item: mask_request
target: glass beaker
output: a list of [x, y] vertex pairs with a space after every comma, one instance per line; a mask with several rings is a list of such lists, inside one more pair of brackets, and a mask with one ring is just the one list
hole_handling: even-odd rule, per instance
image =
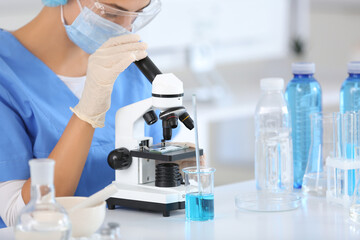
[[303, 192], [309, 194], [319, 196], [326, 196], [327, 184], [326, 157], [334, 157], [334, 148], [336, 141], [334, 131], [334, 127], [337, 122], [337, 113], [314, 113], [310, 115], [311, 121], [311, 143], [309, 151], [308, 161], [307, 166], [303, 180]]
[[16, 240], [50, 240], [65, 240], [70, 239], [71, 231], [71, 224], [68, 216], [64, 208], [55, 201], [54, 184], [53, 186], [54, 167], [55, 161], [50, 159], [34, 159], [29, 161], [31, 177], [31, 197], [30, 201], [21, 211], [17, 218], [15, 228], [14, 228]]
[[186, 216], [186, 220], [197, 221], [203, 221], [212, 220], [214, 217], [214, 175], [215, 169], [213, 168], [200, 167], [200, 171], [197, 170], [197, 167], [190, 167], [183, 169], [185, 180], [186, 193], [185, 208]]

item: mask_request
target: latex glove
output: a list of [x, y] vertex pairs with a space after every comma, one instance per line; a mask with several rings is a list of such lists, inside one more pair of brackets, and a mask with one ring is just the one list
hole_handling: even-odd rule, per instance
[[129, 34], [116, 37], [110, 39], [106, 42], [93, 54], [89, 57], [86, 80], [83, 92], [78, 104], [73, 108], [69, 108], [81, 119], [89, 123], [95, 128], [104, 126], [105, 118], [106, 113], [110, 107], [111, 101], [111, 95], [114, 83], [120, 73], [124, 71], [132, 62], [145, 58], [147, 55], [146, 51], [147, 47], [146, 43], [140, 42], [140, 36], [136, 34]]
[[[176, 161], [175, 163], [179, 164], [180, 172], [183, 174], [181, 170], [184, 168], [189, 167], [196, 167], [196, 157], [192, 157], [194, 158], [183, 159], [185, 160]], [[185, 145], [195, 149], [195, 145], [194, 143], [186, 142], [167, 142], [167, 144], [181, 146], [185, 146]], [[207, 163], [205, 153], [202, 153], [204, 154], [200, 156], [200, 166], [202, 167], [206, 167], [207, 165]]]

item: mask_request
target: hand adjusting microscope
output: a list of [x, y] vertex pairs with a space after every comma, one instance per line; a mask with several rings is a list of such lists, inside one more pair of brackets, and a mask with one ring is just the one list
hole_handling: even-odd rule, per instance
[[[115, 149], [108, 155], [108, 163], [115, 171], [115, 182], [119, 189], [117, 193], [107, 200], [108, 208], [113, 210], [116, 205], [143, 210], [151, 211], [162, 212], [164, 217], [170, 216], [170, 211], [185, 208], [185, 190], [177, 161], [195, 157], [195, 149], [184, 146], [171, 145], [165, 141], [171, 140], [172, 134], [172, 129], [177, 127], [179, 119], [190, 131], [194, 126], [193, 121], [182, 104], [183, 90], [183, 83], [174, 75], [170, 73], [164, 75], [147, 56], [145, 59], [135, 62], [137, 66], [152, 84], [152, 97], [129, 105], [119, 109], [116, 114], [115, 125]], [[158, 119], [154, 110], [160, 110], [159, 118], [162, 120], [163, 136], [161, 144], [153, 145], [152, 138], [144, 136], [144, 121], [149, 125], [154, 124]], [[200, 156], [204, 153], [200, 148]]]

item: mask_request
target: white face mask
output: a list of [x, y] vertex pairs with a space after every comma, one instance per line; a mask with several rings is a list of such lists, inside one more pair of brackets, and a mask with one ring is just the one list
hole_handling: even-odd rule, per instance
[[[149, 23], [160, 11], [161, 5], [159, 0], [151, 0], [148, 6], [147, 6], [139, 12], [132, 12], [120, 10], [101, 3], [96, 0], [92, 1], [89, 7], [82, 7], [79, 0], [77, 1], [81, 11], [80, 13], [71, 25], [66, 25], [63, 16], [63, 8], [61, 5], [61, 18], [68, 36], [70, 40], [86, 52], [90, 54], [94, 53], [96, 50], [110, 38], [131, 33], [139, 30]], [[117, 17], [131, 19], [130, 24], [127, 25], [126, 28], [105, 18], [109, 15], [116, 19]], [[131, 29], [130, 31], [126, 29]]]

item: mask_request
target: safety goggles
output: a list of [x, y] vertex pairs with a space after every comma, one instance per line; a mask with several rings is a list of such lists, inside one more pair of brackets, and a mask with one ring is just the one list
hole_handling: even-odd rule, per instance
[[131, 32], [135, 32], [138, 31], [145, 26], [160, 12], [161, 8], [161, 4], [160, 0], [150, 0], [149, 4], [143, 8], [135, 12], [120, 9], [98, 1], [99, 0], [82, 0], [81, 3], [82, 7], [86, 7], [98, 15], [125, 28], [126, 29]]

